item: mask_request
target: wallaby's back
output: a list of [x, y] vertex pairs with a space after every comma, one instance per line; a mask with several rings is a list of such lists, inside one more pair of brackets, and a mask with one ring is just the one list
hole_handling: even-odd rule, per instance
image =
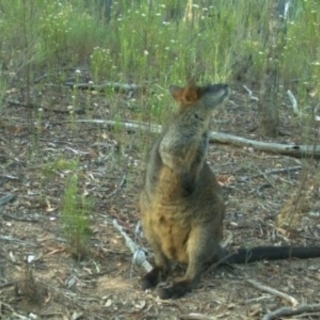
[[198, 279], [206, 264], [211, 263], [218, 258], [219, 243], [222, 237], [222, 223], [225, 209], [222, 191], [213, 174], [206, 162], [206, 156], [208, 145], [208, 127], [213, 109], [228, 98], [229, 90], [227, 85], [221, 84], [199, 87], [191, 82], [187, 87], [181, 88], [174, 86], [170, 87], [171, 94], [180, 105], [178, 112], [165, 127], [151, 150], [146, 172], [145, 184], [140, 197], [140, 204], [141, 216], [146, 237], [155, 252], [155, 268], [143, 278], [143, 287], [148, 288], [154, 286], [158, 283], [160, 274], [167, 275], [170, 270], [171, 260], [189, 265], [183, 278], [169, 287], [160, 289], [160, 298], [179, 297], [189, 290]]

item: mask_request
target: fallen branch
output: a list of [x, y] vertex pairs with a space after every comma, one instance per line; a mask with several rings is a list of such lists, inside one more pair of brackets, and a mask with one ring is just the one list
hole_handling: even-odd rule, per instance
[[216, 320], [217, 318], [213, 316], [208, 316], [197, 313], [191, 313], [187, 315], [180, 315], [179, 318], [181, 320]]
[[127, 179], [126, 181], [126, 176], [125, 174], [122, 178], [122, 179], [118, 187], [109, 194], [105, 196], [105, 200], [107, 198], [109, 198], [115, 195], [119, 190], [125, 186]]
[[[320, 145], [293, 145], [273, 143], [269, 143], [256, 141], [239, 137], [229, 134], [212, 131], [209, 134], [209, 141], [214, 142], [226, 144], [232, 144], [238, 146], [244, 147], [244, 146], [253, 148], [256, 150], [287, 155], [297, 157], [313, 156], [316, 158], [320, 158]], [[130, 132], [134, 132], [138, 130], [149, 131], [147, 132], [158, 133], [162, 130], [160, 125], [137, 123], [120, 123], [120, 124]], [[83, 123], [90, 123], [105, 124], [113, 127], [116, 123], [119, 127], [119, 123], [111, 120], [93, 119], [91, 120], [81, 119], [74, 122]]]
[[135, 244], [135, 243], [123, 229], [123, 227], [118, 224], [117, 220], [113, 219], [113, 224], [115, 228], [119, 231], [125, 240], [126, 244], [133, 254], [134, 256], [134, 262], [139, 265], [140, 265], [148, 272], [152, 270], [152, 268], [151, 264], [147, 261], [143, 251], [139, 246]]
[[5, 282], [7, 283], [0, 284], [0, 288], [2, 289], [3, 288], [10, 287], [15, 285], [15, 282], [11, 281], [12, 282]]
[[257, 101], [259, 101], [259, 98], [255, 96], [253, 96], [253, 94], [251, 90], [245, 85], [243, 85], [243, 87], [247, 92], [249, 94], [249, 98], [252, 100]]
[[299, 110], [297, 101], [293, 94], [290, 90], [287, 90], [287, 93], [292, 104], [292, 106], [294, 114], [298, 115], [299, 114]]
[[23, 218], [12, 215], [10, 214], [4, 213], [0, 215], [6, 220], [13, 220], [22, 222], [37, 223], [40, 221], [38, 219], [28, 218]]
[[262, 320], [270, 320], [277, 319], [284, 316], [289, 316], [296, 315], [309, 312], [319, 312], [320, 310], [320, 304], [315, 304], [311, 305], [302, 305], [298, 307], [283, 307], [270, 312], [263, 316]]
[[247, 282], [251, 284], [254, 287], [265, 292], [267, 292], [279, 297], [280, 297], [290, 302], [293, 306], [294, 307], [298, 305], [298, 301], [296, 299], [289, 295], [285, 293], [279, 291], [275, 289], [268, 286], [262, 284], [256, 281], [251, 279], [247, 279]]
[[8, 203], [14, 199], [15, 199], [16, 196], [13, 194], [10, 193], [4, 196], [5, 197], [0, 198], [0, 206], [4, 205]]
[[28, 242], [21, 240], [17, 238], [9, 237], [11, 236], [0, 235], [0, 240], [7, 241], [11, 241], [21, 244], [28, 245], [34, 247], [38, 247], [38, 244]]
[[281, 173], [285, 172], [286, 173], [294, 171], [298, 171], [298, 170], [302, 169], [302, 166], [292, 166], [294, 167], [282, 168], [270, 170], [265, 171], [258, 174], [254, 175], [248, 178], [250, 178], [251, 179], [266, 175], [273, 174]]
[[261, 142], [243, 138], [228, 134], [213, 131], [209, 133], [209, 139], [211, 142], [228, 143], [238, 146], [245, 147], [251, 147], [257, 150], [287, 155], [298, 157], [314, 156], [316, 158], [320, 158], [320, 145], [291, 145], [285, 144], [271, 143]]
[[[6, 303], [1, 300], [0, 303], [1, 310], [0, 311], [0, 315], [2, 316], [6, 314], [9, 318], [13, 317], [11, 318], [22, 319], [26, 319], [24, 320], [30, 319], [16, 312], [14, 308], [9, 304]], [[6, 309], [8, 310], [5, 310]], [[10, 312], [7, 312], [8, 311]]]

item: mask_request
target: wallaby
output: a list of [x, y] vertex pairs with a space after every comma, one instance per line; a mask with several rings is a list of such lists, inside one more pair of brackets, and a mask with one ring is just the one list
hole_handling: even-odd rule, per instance
[[159, 288], [159, 297], [164, 299], [181, 297], [197, 283], [201, 274], [209, 265], [222, 259], [226, 263], [243, 263], [266, 259], [272, 260], [293, 257], [301, 258], [320, 257], [320, 247], [297, 248], [283, 247], [257, 247], [249, 249], [240, 249], [232, 254], [219, 246], [223, 236], [223, 221], [225, 210], [223, 192], [214, 175], [206, 162], [209, 123], [213, 110], [227, 99], [231, 93], [227, 84], [211, 84], [204, 86], [197, 86], [194, 82], [190, 82], [185, 88], [170, 86], [169, 90], [172, 96], [179, 104], [179, 110], [162, 130], [150, 153], [146, 171], [144, 187], [140, 195], [140, 208], [143, 227], [145, 235], [155, 254], [155, 267], [143, 277], [142, 282], [143, 289], [154, 287], [160, 282], [160, 276], [167, 277], [171, 269], [171, 262], [177, 262], [188, 265], [184, 277], [175, 282], [170, 286]]

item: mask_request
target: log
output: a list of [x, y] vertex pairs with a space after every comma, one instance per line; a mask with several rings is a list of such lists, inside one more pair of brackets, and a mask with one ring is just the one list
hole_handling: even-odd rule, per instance
[[[262, 142], [244, 138], [229, 134], [213, 131], [209, 131], [209, 141], [213, 143], [231, 144], [236, 146], [243, 147], [250, 147], [256, 150], [266, 152], [292, 156], [293, 157], [302, 158], [308, 156], [312, 156], [317, 159], [320, 158], [320, 145], [311, 145], [283, 144]], [[140, 130], [149, 132], [154, 133], [160, 133], [161, 129], [161, 125], [129, 122], [131, 123], [121, 123], [117, 122], [117, 126], [122, 126], [130, 132], [134, 132]], [[89, 120], [85, 119], [81, 120], [82, 119], [75, 121], [81, 123], [98, 123], [105, 124], [112, 127], [115, 126], [116, 122], [111, 120], [96, 119]]]
[[320, 145], [295, 145], [272, 143], [262, 142], [248, 139], [228, 134], [212, 131], [209, 134], [209, 139], [211, 142], [215, 142], [227, 144], [232, 144], [238, 146], [245, 147], [251, 147], [256, 150], [287, 155], [295, 157], [301, 157], [312, 156], [316, 158], [320, 158]]

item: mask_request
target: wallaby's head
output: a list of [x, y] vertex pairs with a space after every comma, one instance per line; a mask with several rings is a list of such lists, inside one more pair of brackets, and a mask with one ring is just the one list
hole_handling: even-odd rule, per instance
[[180, 105], [180, 109], [192, 108], [197, 106], [199, 107], [203, 107], [208, 110], [212, 110], [229, 98], [230, 90], [227, 84], [211, 84], [203, 86], [197, 86], [194, 81], [190, 81], [186, 87], [181, 87], [173, 85], [169, 86], [169, 90], [172, 96]]

